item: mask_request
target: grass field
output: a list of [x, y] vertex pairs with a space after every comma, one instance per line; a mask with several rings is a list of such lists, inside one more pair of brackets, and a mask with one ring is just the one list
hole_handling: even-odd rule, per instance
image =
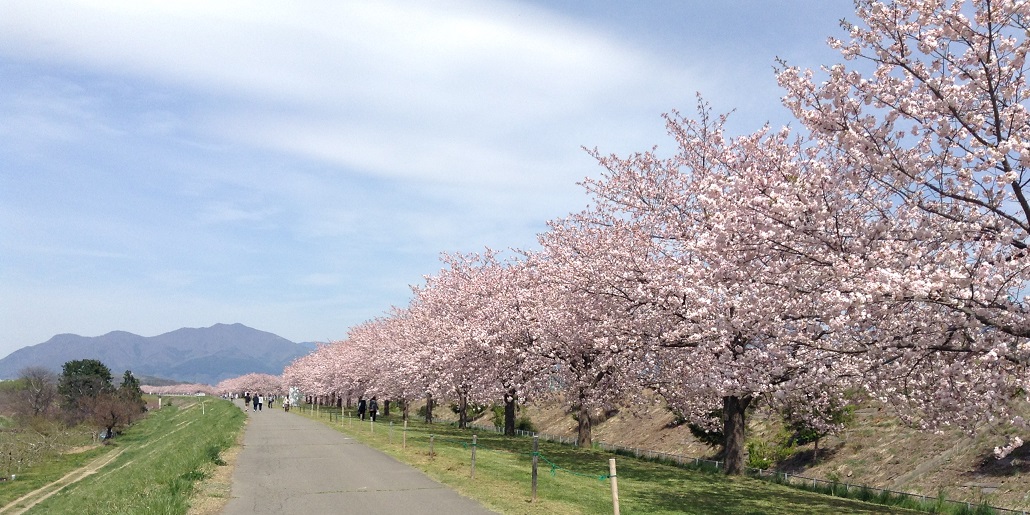
[[[677, 514], [837, 514], [918, 513], [908, 510], [813, 493], [747, 477], [727, 477], [719, 473], [540, 441], [536, 498], [532, 492], [533, 439], [509, 438], [492, 432], [461, 430], [446, 424], [410, 423], [406, 432], [397, 418], [381, 419], [376, 425], [341, 416], [337, 410], [295, 410], [294, 414], [311, 417], [411, 465], [444, 484], [502, 514], [600, 514], [613, 512], [609, 459], [616, 458], [620, 513]], [[17, 480], [0, 483], [0, 515], [28, 513], [81, 514], [187, 514], [192, 492], [221, 465], [221, 453], [234, 444], [245, 422], [245, 415], [229, 402], [212, 398], [175, 398], [106, 446], [90, 447], [78, 452], [61, 454], [58, 458], [22, 471]], [[991, 513], [976, 508], [952, 513]], [[474, 479], [472, 475], [473, 448], [476, 456]]]
[[[221, 462], [220, 453], [232, 445], [245, 421], [244, 413], [227, 401], [208, 398], [170, 398], [162, 409], [154, 411], [108, 445], [65, 456], [59, 461], [25, 471], [17, 480], [0, 485], [0, 514], [23, 513], [73, 514], [186, 514], [190, 495], [196, 483], [206, 477]], [[70, 473], [70, 477], [64, 481], [57, 481]], [[34, 493], [12, 504], [30, 492]]]
[[340, 416], [336, 410], [313, 412], [296, 410], [306, 416], [314, 417], [353, 437], [423, 471], [435, 479], [501, 513], [524, 514], [592, 514], [613, 512], [611, 481], [608, 477], [609, 458], [616, 458], [620, 513], [677, 514], [687, 513], [710, 514], [826, 514], [916, 513], [907, 510], [817, 494], [747, 477], [726, 477], [718, 473], [695, 470], [593, 450], [587, 450], [539, 441], [537, 497], [533, 501], [531, 488], [532, 438], [507, 438], [495, 433], [477, 433], [475, 478], [471, 478], [472, 432], [441, 424], [409, 423], [406, 434], [398, 420], [381, 419], [373, 428], [370, 423]]

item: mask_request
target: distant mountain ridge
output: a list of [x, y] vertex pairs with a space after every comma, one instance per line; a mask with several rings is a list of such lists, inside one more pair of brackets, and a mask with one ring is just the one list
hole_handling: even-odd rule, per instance
[[73, 334], [60, 334], [43, 343], [20, 349], [0, 360], [0, 379], [14, 379], [23, 368], [30, 366], [43, 366], [59, 372], [65, 362], [80, 359], [96, 359], [108, 366], [117, 378], [127, 369], [137, 376], [151, 376], [192, 383], [215, 384], [225, 379], [252, 373], [281, 374], [285, 366], [296, 358], [307, 354], [315, 348], [315, 343], [295, 343], [272, 333], [262, 331], [238, 324], [218, 324], [205, 328], [183, 328], [152, 337], [145, 337], [123, 331], [114, 331], [98, 337], [85, 337]]

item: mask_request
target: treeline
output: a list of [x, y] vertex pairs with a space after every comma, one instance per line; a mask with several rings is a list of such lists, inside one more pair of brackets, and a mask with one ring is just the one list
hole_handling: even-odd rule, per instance
[[92, 359], [66, 361], [60, 374], [43, 367], [30, 367], [23, 369], [16, 380], [4, 382], [0, 403], [0, 413], [7, 415], [20, 427], [43, 427], [56, 423], [69, 427], [86, 424], [96, 429], [98, 438], [110, 439], [145, 413], [146, 407], [139, 381], [129, 370], [125, 371], [119, 384], [115, 385], [111, 370], [100, 361]]

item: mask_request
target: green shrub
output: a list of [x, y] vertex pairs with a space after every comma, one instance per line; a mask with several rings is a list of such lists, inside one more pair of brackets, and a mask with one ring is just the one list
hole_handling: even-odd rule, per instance
[[524, 415], [516, 419], [516, 429], [521, 431], [536, 432], [537, 430], [533, 424], [529, 417]]
[[796, 448], [791, 440], [787, 439], [781, 439], [772, 443], [756, 440], [748, 441], [747, 445], [748, 453], [747, 466], [753, 468], [762, 469], [762, 470], [770, 468], [775, 464], [790, 457], [796, 452]]
[[[495, 405], [491, 407], [491, 423], [496, 428], [504, 428], [504, 405]], [[537, 432], [536, 428], [528, 416], [523, 415], [516, 417], [515, 428], [517, 430], [532, 432]]]

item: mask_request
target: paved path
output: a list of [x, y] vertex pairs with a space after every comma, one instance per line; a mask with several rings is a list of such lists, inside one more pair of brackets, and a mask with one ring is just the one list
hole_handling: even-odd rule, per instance
[[377, 514], [493, 514], [475, 501], [462, 496], [407, 465], [401, 463], [381, 452], [370, 448], [319, 422], [277, 408], [248, 413], [250, 419], [245, 431], [243, 447], [233, 473], [231, 498], [223, 515], [286, 514], [320, 515], [334, 513]]

